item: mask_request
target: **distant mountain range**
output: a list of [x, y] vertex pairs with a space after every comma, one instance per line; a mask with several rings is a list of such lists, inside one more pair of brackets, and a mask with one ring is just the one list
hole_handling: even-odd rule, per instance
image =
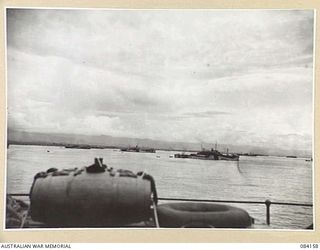
[[[71, 134], [49, 133], [41, 133], [20, 131], [8, 129], [8, 144], [25, 144], [48, 145], [60, 145], [62, 146], [70, 144], [85, 145], [108, 147], [115, 147], [120, 148], [137, 145], [140, 147], [147, 147], [165, 150], [188, 151], [200, 151], [202, 146], [207, 149], [214, 148], [214, 143], [202, 143], [176, 142], [163, 141], [159, 140], [143, 139], [136, 138], [116, 137], [104, 135], [85, 135]], [[311, 157], [311, 151], [296, 149], [284, 150], [284, 149], [264, 147], [260, 147], [245, 145], [234, 145], [220, 144], [219, 142], [217, 149], [223, 152], [229, 149], [229, 152], [240, 153], [247, 153], [271, 155], [281, 156], [294, 155], [302, 157]]]

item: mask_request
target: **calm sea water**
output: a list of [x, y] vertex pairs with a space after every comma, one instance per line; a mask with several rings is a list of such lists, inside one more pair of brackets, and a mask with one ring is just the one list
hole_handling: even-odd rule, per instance
[[[61, 147], [10, 145], [7, 154], [7, 193], [28, 193], [35, 174], [40, 171], [44, 171], [52, 167], [60, 169], [87, 166], [92, 164], [95, 157], [104, 157], [104, 163], [111, 167], [131, 170], [135, 172], [140, 171], [146, 171], [154, 177], [159, 197], [228, 200], [264, 201], [268, 199], [274, 202], [313, 203], [312, 172], [312, 163], [299, 158], [263, 157], [240, 157], [240, 162], [224, 161], [209, 161], [190, 159], [177, 159], [169, 157], [177, 152], [159, 151], [155, 154], [149, 153], [138, 153], [122, 152], [112, 149], [68, 149]], [[247, 210], [251, 216], [255, 218], [255, 228], [288, 229], [303, 229], [313, 223], [313, 209], [309, 207], [271, 205], [271, 226], [266, 225], [265, 205], [239, 204], [232, 204]]]

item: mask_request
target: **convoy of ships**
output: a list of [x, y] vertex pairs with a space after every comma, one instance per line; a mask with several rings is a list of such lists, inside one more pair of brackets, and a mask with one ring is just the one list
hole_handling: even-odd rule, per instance
[[[212, 147], [211, 150], [207, 150], [203, 148], [202, 149], [201, 151], [194, 153], [187, 154], [183, 152], [184, 153], [180, 153], [174, 154], [174, 158], [181, 158], [185, 159], [187, 158], [191, 159], [206, 160], [218, 160], [235, 161], [239, 161], [240, 154], [230, 153], [228, 152], [228, 148], [226, 153], [221, 153], [221, 152], [217, 150], [217, 143], [214, 150]], [[123, 152], [146, 153], [156, 153], [156, 149], [152, 148], [142, 148], [137, 145], [135, 147], [127, 146], [129, 147], [121, 148], [120, 151]], [[76, 145], [70, 144], [65, 146], [65, 148], [84, 149], [85, 149], [98, 148], [87, 145]], [[250, 156], [252, 155], [248, 154], [246, 155]]]
[[[221, 160], [238, 161], [239, 159], [239, 155], [235, 154], [229, 154], [227, 149], [227, 153], [222, 153], [217, 150], [212, 148], [211, 150], [207, 150], [203, 149], [200, 152], [188, 154], [183, 153], [179, 154], [174, 154], [175, 159], [176, 158], [188, 158], [192, 159], [209, 160]], [[134, 147], [122, 148], [121, 151], [124, 152], [135, 152], [152, 153], [156, 153], [156, 150], [153, 148], [141, 148], [137, 145]]]
[[[237, 207], [222, 204], [210, 203], [204, 200], [158, 198], [154, 178], [142, 170], [136, 173], [125, 169], [115, 169], [104, 164], [102, 158], [95, 158], [94, 163], [90, 166], [65, 169], [50, 168], [36, 174], [28, 194], [15, 194], [7, 195], [6, 208], [6, 228], [63, 228], [90, 227], [94, 228], [103, 227], [124, 227], [201, 228], [253, 228], [255, 219], [245, 210]], [[209, 150], [202, 148], [199, 152], [188, 153], [184, 152], [171, 155], [170, 158], [208, 160], [239, 161], [240, 155], [251, 156], [259, 155], [250, 153], [243, 154], [229, 153], [228, 148], [225, 154], [217, 150], [217, 145]], [[137, 146], [120, 148], [120, 152], [145, 153], [156, 153], [156, 149], [152, 148], [141, 147]], [[83, 149], [100, 148], [96, 146], [69, 144], [65, 148]], [[158, 204], [158, 200], [174, 200], [179, 202], [171, 202]], [[29, 197], [28, 203], [13, 196]], [[270, 225], [270, 215], [267, 211], [267, 224]], [[297, 158], [290, 154], [287, 158]], [[314, 229], [312, 224], [306, 229]]]
[[[197, 151], [187, 153], [186, 149], [181, 151], [183, 152], [174, 154], [175, 155], [170, 155], [170, 158], [188, 159], [207, 160], [216, 160], [235, 161], [239, 161], [240, 156], [252, 157], [261, 156], [269, 156], [266, 154], [260, 154], [249, 152], [251, 153], [229, 153], [229, 151], [227, 148], [226, 152], [221, 152], [217, 150], [217, 142], [214, 148], [209, 149], [211, 150], [206, 149], [201, 146], [201, 151], [195, 152]], [[83, 144], [67, 144], [63, 147], [70, 149], [98, 149], [113, 148], [115, 152], [119, 150], [122, 152], [145, 153], [155, 153], [158, 151], [154, 148], [148, 147], [140, 147], [137, 145], [133, 147], [129, 146], [120, 148], [114, 147]], [[313, 162], [313, 157], [311, 157], [304, 160], [308, 162]], [[287, 155], [286, 158], [297, 158], [297, 156], [293, 155]], [[9, 147], [9, 142], [6, 146]]]

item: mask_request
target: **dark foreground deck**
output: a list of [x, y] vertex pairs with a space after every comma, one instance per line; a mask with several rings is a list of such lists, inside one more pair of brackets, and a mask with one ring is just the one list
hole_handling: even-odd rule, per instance
[[[6, 204], [6, 229], [19, 228], [55, 228], [40, 222], [33, 221], [30, 215], [29, 204], [29, 194], [8, 194]], [[313, 204], [298, 203], [278, 202], [272, 202], [268, 200], [264, 201], [241, 201], [219, 200], [197, 199], [168, 198], [160, 198], [159, 196], [158, 200], [160, 201], [175, 202], [173, 201], [192, 202], [219, 203], [227, 203], [250, 204], [264, 204], [266, 208], [266, 224], [259, 226], [253, 224], [252, 229], [262, 229], [270, 229], [269, 225], [271, 224], [270, 218], [271, 216], [271, 211], [270, 209], [271, 205], [299, 206], [306, 207], [313, 207]], [[122, 227], [129, 228], [152, 228], [159, 227], [157, 222], [153, 217], [149, 221], [145, 221], [137, 223], [126, 225]], [[309, 225], [306, 225], [305, 229], [309, 230], [313, 230], [313, 224]]]

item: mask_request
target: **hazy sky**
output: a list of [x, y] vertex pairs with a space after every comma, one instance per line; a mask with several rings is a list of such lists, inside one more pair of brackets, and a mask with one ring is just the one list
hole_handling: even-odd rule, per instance
[[121, 10], [51, 10], [11, 9], [7, 11], [8, 115], [8, 129], [27, 131], [105, 135], [193, 142], [216, 142], [226, 144], [246, 144], [259, 146], [292, 147], [311, 150], [312, 135], [313, 57], [313, 11], [251, 11]]

